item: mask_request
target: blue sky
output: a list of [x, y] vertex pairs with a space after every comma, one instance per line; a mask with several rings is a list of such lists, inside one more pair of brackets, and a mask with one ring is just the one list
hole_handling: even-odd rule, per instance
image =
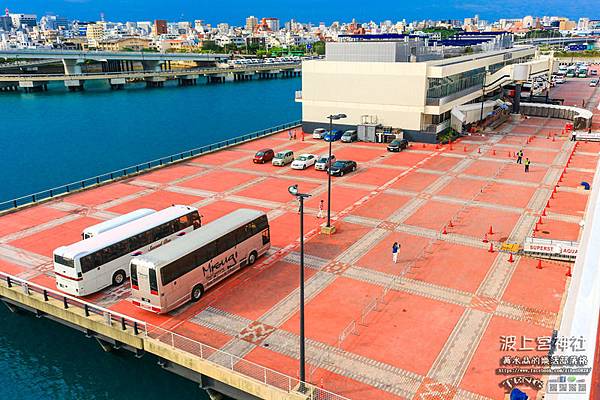
[[573, 18], [588, 16], [592, 18], [600, 18], [600, 2], [596, 0], [460, 0], [426, 1], [402, 0], [391, 0], [372, 2], [365, 0], [302, 0], [298, 1], [272, 0], [229, 0], [220, 5], [221, 1], [159, 0], [30, 0], [26, 2], [19, 0], [0, 1], [0, 8], [8, 7], [13, 12], [35, 13], [40, 16], [49, 13], [63, 15], [71, 19], [81, 19], [98, 20], [102, 11], [108, 20], [112, 21], [167, 19], [172, 21], [202, 19], [209, 23], [226, 22], [241, 25], [247, 15], [279, 17], [283, 22], [293, 18], [300, 21], [317, 23], [321, 21], [329, 23], [335, 20], [348, 21], [354, 17], [359, 21], [380, 21], [388, 19], [395, 21], [405, 18], [409, 20], [422, 19], [459, 19], [477, 14], [482, 18], [493, 20], [503, 17], [509, 18], [530, 15], [561, 15]]

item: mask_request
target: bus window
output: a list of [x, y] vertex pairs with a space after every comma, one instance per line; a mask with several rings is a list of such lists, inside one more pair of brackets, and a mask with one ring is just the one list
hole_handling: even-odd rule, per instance
[[269, 229], [266, 229], [262, 234], [262, 241], [263, 245], [268, 245], [266, 244], [270, 243], [270, 234]]
[[130, 273], [131, 279], [131, 284], [133, 289], [139, 289], [138, 284], [137, 267], [135, 263], [131, 263]]
[[151, 294], [157, 295], [158, 293], [158, 285], [156, 276], [156, 272], [154, 269], [150, 269], [149, 272], [149, 280], [150, 290]]

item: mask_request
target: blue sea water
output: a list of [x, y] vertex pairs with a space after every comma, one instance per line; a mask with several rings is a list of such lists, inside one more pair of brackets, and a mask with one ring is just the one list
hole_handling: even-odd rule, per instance
[[300, 107], [294, 100], [294, 91], [300, 89], [301, 83], [299, 77], [286, 79], [260, 80], [222, 84], [202, 84], [190, 87], [178, 87], [175, 82], [168, 82], [164, 88], [147, 88], [142, 84], [132, 85], [121, 91], [111, 91], [105, 82], [88, 82], [84, 92], [69, 93], [59, 84], [50, 85], [48, 92], [27, 94], [21, 93], [0, 93], [0, 164], [0, 201], [6, 200], [176, 153], [300, 118]]
[[[170, 84], [163, 88], [147, 89], [142, 86], [131, 86], [121, 91], [112, 91], [103, 83], [91, 84], [83, 93], [68, 93], [59, 85], [51, 85], [49, 92], [29, 94], [0, 94], [0, 130], [1, 146], [0, 201], [16, 197], [217, 141], [300, 118], [300, 106], [293, 101], [294, 91], [300, 89], [300, 78], [282, 79], [180, 87]], [[150, 355], [138, 360], [124, 351], [106, 355], [94, 341], [75, 331], [48, 320], [11, 313], [0, 304], [0, 399], [27, 400], [50, 399], [139, 399], [150, 400], [179, 399], [207, 399], [206, 395], [193, 383], [161, 370]]]

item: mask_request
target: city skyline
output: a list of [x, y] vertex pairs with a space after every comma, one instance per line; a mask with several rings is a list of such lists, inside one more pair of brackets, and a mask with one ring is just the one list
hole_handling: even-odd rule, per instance
[[[34, 13], [40, 16], [50, 14], [65, 16], [70, 19], [89, 20], [100, 20], [103, 14], [106, 20], [117, 21], [135, 21], [161, 19], [172, 21], [192, 21], [199, 18], [209, 23], [225, 22], [235, 25], [243, 25], [245, 18], [250, 15], [261, 17], [276, 17], [284, 21], [292, 19], [315, 24], [322, 22], [328, 24], [334, 21], [349, 21], [354, 18], [359, 22], [391, 20], [435, 20], [460, 19], [478, 14], [482, 19], [495, 20], [502, 18], [520, 18], [526, 15], [540, 16], [547, 15], [558, 15], [576, 19], [580, 17], [600, 18], [599, 13], [591, 0], [576, 3], [559, 0], [544, 1], [540, 0], [529, 1], [525, 4], [516, 0], [507, 0], [501, 4], [491, 3], [484, 5], [480, 3], [467, 3], [451, 0], [424, 5], [405, 2], [364, 6], [363, 2], [352, 0], [343, 3], [329, 3], [325, 6], [315, 0], [304, 1], [302, 8], [290, 9], [289, 5], [269, 0], [257, 4], [239, 3], [239, 7], [234, 4], [226, 8], [218, 7], [210, 9], [188, 4], [181, 0], [172, 0], [166, 8], [162, 2], [154, 1], [129, 0], [125, 7], [122, 2], [111, 0], [102, 1], [94, 0], [32, 0], [26, 5], [15, 0], [2, 3], [11, 12]], [[558, 8], [562, 11], [557, 14]], [[410, 8], [405, 7], [410, 4]]]

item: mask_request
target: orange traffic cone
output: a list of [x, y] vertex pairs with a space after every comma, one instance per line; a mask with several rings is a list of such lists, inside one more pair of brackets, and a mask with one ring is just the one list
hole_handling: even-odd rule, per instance
[[450, 149], [452, 152], [453, 148], [452, 143], [450, 146]]
[[488, 233], [489, 235], [493, 235], [494, 234], [493, 230], [492, 225], [490, 225]]
[[541, 216], [547, 216], [547, 215], [545, 210], [547, 209], [543, 209]]
[[565, 276], [570, 277], [572, 277], [571, 269], [571, 265], [570, 267], [569, 265], [567, 273], [566, 272]]
[[538, 222], [536, 222], [540, 225], [544, 224], [543, 223], [542, 218], [540, 215]]
[[552, 142], [555, 142], [555, 137], [553, 134], [552, 138]]
[[422, 145], [422, 148], [426, 148], [426, 146], [424, 142]]
[[511, 152], [509, 150], [508, 155], [509, 156], [507, 157], [512, 158]]
[[452, 224], [452, 220], [450, 220], [448, 226], [450, 227], [454, 227], [453, 222]]
[[481, 154], [481, 150], [482, 149], [478, 148], [478, 153]]
[[442, 234], [445, 234], [443, 235], [447, 234], [446, 226], [444, 226], [443, 229]]
[[538, 269], [542, 269], [542, 263], [541, 259], [539, 259], [536, 267]]
[[509, 263], [513, 263], [514, 262], [513, 255], [511, 252], [508, 260]]
[[490, 253], [494, 253], [493, 243], [490, 242], [490, 244], [488, 252]]
[[484, 236], [482, 240], [483, 243], [488, 243], [489, 241], [487, 235], [488, 234], [484, 234]]
[[550, 208], [550, 201], [548, 200], [546, 208]]
[[534, 228], [534, 232], [540, 231], [539, 230], [539, 228], [538, 223], [536, 223]]
[[467, 148], [468, 147], [464, 146], [463, 151], [466, 152], [467, 152]]

